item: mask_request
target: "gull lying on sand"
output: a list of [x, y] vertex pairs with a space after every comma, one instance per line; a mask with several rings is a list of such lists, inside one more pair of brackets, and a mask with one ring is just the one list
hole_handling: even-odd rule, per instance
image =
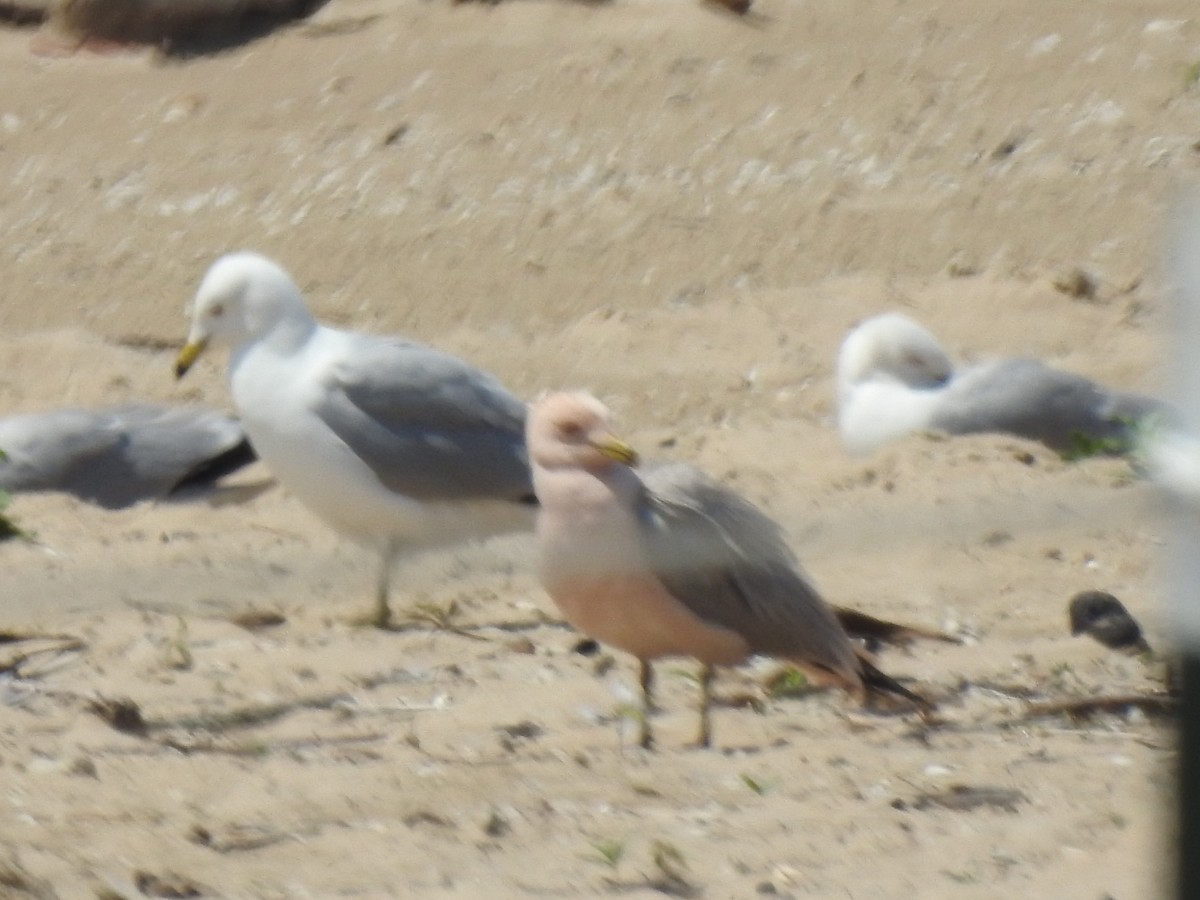
[[320, 325], [310, 313], [298, 288], [280, 266], [252, 252], [223, 256], [206, 272], [194, 301], [192, 330], [175, 368], [181, 378], [209, 343], [232, 349], [229, 374], [233, 400], [253, 446], [279, 481], [330, 526], [381, 554], [373, 623], [389, 625], [388, 586], [393, 562], [402, 552], [532, 527], [535, 505], [523, 437], [525, 405], [492, 377], [454, 357], [408, 340], [342, 331]]
[[1021, 358], [990, 361], [956, 372], [948, 355], [931, 332], [902, 314], [888, 313], [868, 319], [852, 331], [842, 343], [837, 361], [838, 423], [843, 443], [851, 453], [868, 453], [893, 440], [919, 431], [940, 431], [952, 434], [993, 432], [1006, 433], [1037, 441], [1064, 455], [1101, 452], [1124, 453], [1134, 449], [1140, 424], [1152, 416], [1170, 416], [1168, 405], [1149, 397], [1109, 390], [1081, 376], [1048, 367], [1037, 360]]
[[212, 487], [217, 480], [256, 460], [238, 420], [209, 409], [148, 404], [133, 404], [101, 409], [67, 409], [10, 416], [0, 420], [0, 489], [10, 492], [61, 491], [108, 509], [120, 509], [145, 500], [154, 500]]
[[802, 573], [777, 524], [743, 498], [686, 464], [663, 465], [638, 476], [634, 450], [610, 434], [607, 408], [587, 393], [552, 393], [534, 404], [527, 422], [527, 438], [540, 510], [537, 525], [540, 578], [554, 602], [573, 625], [596, 639], [631, 653], [639, 660], [644, 710], [640, 743], [647, 748], [653, 743], [649, 724], [654, 660], [669, 655], [690, 655], [702, 662], [699, 744], [710, 744], [709, 704], [715, 665], [736, 665], [755, 653], [784, 659], [858, 694], [872, 688], [897, 693], [925, 707], [925, 701], [886, 676], [858, 655], [836, 617]]

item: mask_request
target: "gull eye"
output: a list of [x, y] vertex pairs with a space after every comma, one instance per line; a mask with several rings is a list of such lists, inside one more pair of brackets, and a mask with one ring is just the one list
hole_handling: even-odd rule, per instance
[[223, 304], [218, 303], [211, 306], [209, 310], [210, 317], [215, 318], [219, 318], [224, 315], [225, 309]]
[[571, 439], [576, 439], [583, 435], [583, 428], [578, 422], [568, 422], [560, 425], [559, 430], [560, 435], [564, 438]]

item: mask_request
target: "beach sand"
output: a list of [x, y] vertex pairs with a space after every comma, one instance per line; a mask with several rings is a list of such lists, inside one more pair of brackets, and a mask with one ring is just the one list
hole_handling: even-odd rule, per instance
[[[38, 540], [0, 543], [0, 628], [15, 635], [67, 635], [82, 642], [0, 643], [0, 662], [23, 675], [0, 685], [0, 897], [554, 897], [1153, 898], [1169, 888], [1174, 733], [1147, 713], [1026, 719], [1027, 703], [1161, 690], [1161, 668], [1068, 635], [1066, 603], [1077, 590], [1107, 589], [1125, 601], [1157, 648], [1169, 645], [1161, 551], [1167, 529], [1150, 490], [1121, 459], [1066, 461], [1008, 437], [911, 438], [863, 460], [845, 455], [834, 431], [833, 359], [844, 331], [866, 316], [900, 308], [934, 329], [957, 359], [1029, 354], [1123, 389], [1160, 391], [1169, 294], [1161, 253], [1171, 200], [1200, 177], [1200, 22], [1191, 2], [939, 4], [923, 0], [759, 0], [745, 19], [693, 0], [509, 1], [495, 6], [439, 0], [333, 0], [308, 20], [214, 55], [177, 59], [152, 50], [43, 56], [34, 30], [0, 30], [0, 411], [148, 399], [229, 407], [224, 358], [214, 353], [178, 384], [170, 369], [188, 328], [185, 308], [209, 262], [230, 249], [257, 249], [287, 266], [323, 320], [368, 331], [404, 334], [467, 357], [528, 399], [549, 388], [588, 388], [614, 409], [622, 435], [646, 455], [693, 461], [775, 514], [829, 601], [967, 638], [882, 651], [879, 665], [939, 700], [941, 722], [866, 713], [840, 692], [771, 698], [758, 686], [769, 665], [723, 673], [717, 691], [735, 703], [714, 710], [715, 749], [692, 750], [694, 665], [663, 664], [657, 753], [637, 751], [625, 712], [637, 688], [631, 659], [582, 656], [532, 575], [532, 540], [520, 536], [413, 558], [396, 570], [394, 608], [418, 614], [413, 629], [386, 634], [349, 623], [370, 605], [374, 562], [298, 505], [259, 464], [233, 479], [253, 496], [107, 512], [58, 496], [18, 496], [7, 511]], [[148, 726], [139, 734], [112, 727], [117, 701], [134, 703]], [[270, 613], [282, 623], [247, 629], [243, 616]], [[1064, 291], [1084, 271], [1094, 292]]]

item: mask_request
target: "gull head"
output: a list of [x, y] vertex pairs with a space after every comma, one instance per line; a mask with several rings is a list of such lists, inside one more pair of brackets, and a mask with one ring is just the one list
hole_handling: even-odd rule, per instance
[[535, 466], [548, 469], [581, 468], [590, 471], [603, 471], [617, 464], [631, 467], [637, 464], [637, 454], [629, 445], [615, 437], [610, 430], [611, 414], [601, 402], [587, 392], [555, 392], [544, 396], [534, 403], [529, 412], [526, 427], [527, 444], [531, 460]]
[[913, 388], [934, 388], [945, 384], [953, 374], [953, 365], [949, 357], [932, 333], [916, 322], [898, 313], [886, 313], [866, 320], [853, 330], [843, 341], [838, 355], [837, 376], [839, 391], [851, 391], [854, 386], [870, 381], [884, 381], [901, 384]]
[[282, 323], [293, 322], [311, 328], [312, 320], [300, 292], [286, 271], [273, 261], [252, 252], [239, 252], [220, 257], [208, 270], [201, 283], [191, 308], [192, 323], [187, 342], [176, 361], [176, 377], [181, 378], [209, 345], [236, 347], [263, 338]]

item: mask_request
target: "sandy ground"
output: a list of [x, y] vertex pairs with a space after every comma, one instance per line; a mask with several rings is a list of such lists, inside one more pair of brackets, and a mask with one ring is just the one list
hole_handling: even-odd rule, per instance
[[[493, 7], [436, 0], [333, 0], [311, 20], [218, 55], [178, 61], [154, 54], [38, 56], [31, 31], [0, 32], [0, 410], [13, 411], [144, 398], [229, 404], [219, 357], [176, 386], [169, 368], [187, 327], [183, 309], [210, 260], [229, 249], [257, 248], [289, 266], [323, 318], [374, 332], [399, 331], [467, 356], [528, 398], [547, 387], [587, 387], [611, 403], [629, 440], [649, 453], [692, 460], [745, 492], [785, 522], [813, 577], [832, 601], [970, 637], [964, 646], [928, 644], [884, 652], [881, 663], [941, 700], [943, 725], [864, 713], [838, 693], [717, 710], [715, 750], [694, 750], [690, 665], [665, 666], [658, 753], [633, 750], [621, 715], [635, 683], [630, 662], [580, 657], [530, 574], [528, 538], [413, 559], [399, 574], [403, 604], [441, 622], [385, 634], [346, 624], [368, 605], [373, 563], [275, 487], [239, 503], [148, 506], [110, 514], [56, 496], [19, 497], [11, 511], [40, 540], [0, 544], [0, 628], [81, 638], [81, 651], [36, 654], [0, 685], [0, 897], [562, 897], [1145, 898], [1164, 896], [1170, 872], [1171, 730], [1142, 714], [1024, 720], [1024, 702], [1156, 689], [1156, 670], [1066, 633], [1065, 603], [1075, 591], [1099, 587], [1123, 597], [1158, 646], [1167, 642], [1158, 559], [1166, 526], [1125, 462], [1097, 459], [1071, 464], [1007, 438], [911, 439], [866, 460], [847, 458], [834, 435], [832, 365], [839, 337], [861, 317], [906, 308], [965, 358], [1025, 352], [1125, 388], [1157, 389], [1168, 292], [1159, 262], [1169, 200], [1200, 175], [1200, 25], [1193, 2], [760, 0], [744, 21], [688, 0], [619, 0], [607, 6], [516, 0]], [[141, 737], [112, 729], [88, 704], [128, 697], [152, 726]], [[920, 800], [958, 786], [995, 790], [995, 804], [952, 810]], [[1092, 299], [1067, 297], [1053, 284], [1082, 267], [1100, 286]], [[249, 611], [281, 613], [284, 624], [250, 631], [231, 620]], [[753, 666], [721, 680], [725, 696], [757, 690]], [[270, 476], [259, 466], [237, 480], [255, 486]]]

